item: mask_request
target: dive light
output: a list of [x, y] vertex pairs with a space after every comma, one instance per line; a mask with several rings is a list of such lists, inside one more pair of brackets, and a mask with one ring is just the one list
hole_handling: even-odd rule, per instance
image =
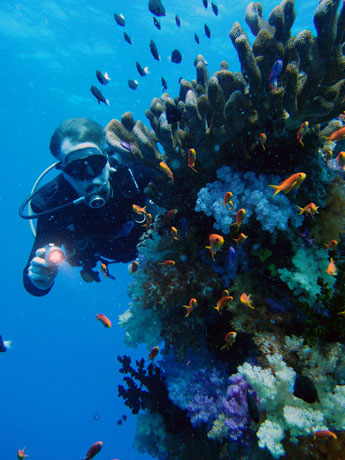
[[59, 247], [53, 244], [54, 243], [50, 243], [47, 245], [43, 247], [46, 249], [45, 257], [46, 261], [51, 265], [60, 265], [65, 259], [65, 254], [63, 250]]

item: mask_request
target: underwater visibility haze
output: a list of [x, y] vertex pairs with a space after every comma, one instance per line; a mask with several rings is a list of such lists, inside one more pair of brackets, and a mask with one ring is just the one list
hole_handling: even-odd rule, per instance
[[[0, 197], [2, 216], [2, 307], [0, 313], [0, 460], [23, 458], [50, 460], [84, 458], [131, 460], [154, 458], [162, 460], [264, 459], [345, 459], [345, 226], [345, 7], [340, 0], [239, 2], [199, 0], [55, 1], [4, 0], [0, 6], [1, 89], [2, 175]], [[22, 286], [22, 273], [34, 241], [28, 222], [18, 217], [18, 207], [30, 193], [36, 178], [55, 161], [49, 151], [50, 136], [64, 119], [86, 116], [104, 126], [110, 156], [120, 157], [129, 167], [136, 161], [151, 170], [152, 178], [144, 193], [157, 210], [152, 216], [144, 211], [145, 223], [134, 264], [110, 264], [109, 269], [99, 266], [101, 282], [85, 282], [78, 269], [63, 262], [51, 293], [40, 298], [29, 295]], [[45, 183], [57, 175], [55, 170], [44, 178]]]

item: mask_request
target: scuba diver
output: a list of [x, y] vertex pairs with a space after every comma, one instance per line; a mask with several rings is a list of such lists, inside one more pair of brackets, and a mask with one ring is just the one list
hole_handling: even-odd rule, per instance
[[[65, 120], [55, 131], [50, 140], [50, 151], [58, 161], [53, 166], [62, 171], [57, 177], [28, 197], [20, 208], [20, 216], [27, 219], [38, 218], [35, 241], [27, 264], [24, 270], [24, 287], [31, 295], [44, 296], [51, 290], [58, 272], [60, 262], [65, 258], [71, 266], [82, 266], [81, 275], [85, 281], [100, 281], [99, 274], [94, 268], [100, 261], [103, 274], [112, 278], [107, 268], [109, 263], [133, 261], [137, 256], [137, 243], [144, 230], [143, 223], [146, 215], [133, 215], [132, 205], [146, 206], [143, 190], [151, 179], [152, 171], [141, 163], [129, 167], [113, 155], [109, 156], [105, 146], [106, 142], [103, 127], [88, 118], [72, 118]], [[25, 215], [24, 210], [28, 202], [34, 214]]]

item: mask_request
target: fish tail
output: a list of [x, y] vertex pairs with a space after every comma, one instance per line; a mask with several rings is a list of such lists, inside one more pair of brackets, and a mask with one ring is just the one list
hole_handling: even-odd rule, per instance
[[111, 79], [106, 71], [104, 74], [105, 79], [109, 81], [111, 80]]
[[298, 214], [300, 215], [304, 213], [304, 209], [298, 206], [297, 207], [301, 212]]
[[3, 342], [5, 347], [7, 348], [11, 348], [12, 342], [11, 340], [8, 340]]
[[275, 194], [274, 192], [273, 197], [281, 191], [279, 187], [280, 186], [274, 185], [267, 185], [275, 189]]
[[110, 101], [107, 99], [105, 99], [105, 102], [107, 106], [110, 106]]

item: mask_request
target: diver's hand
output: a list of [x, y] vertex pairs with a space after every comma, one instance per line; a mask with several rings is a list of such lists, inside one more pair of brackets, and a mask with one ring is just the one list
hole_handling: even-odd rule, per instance
[[55, 264], [50, 264], [45, 258], [46, 248], [39, 248], [36, 252], [34, 257], [31, 262], [28, 268], [28, 276], [31, 282], [39, 289], [44, 290], [49, 289], [52, 285], [55, 278], [58, 272], [58, 266]]

